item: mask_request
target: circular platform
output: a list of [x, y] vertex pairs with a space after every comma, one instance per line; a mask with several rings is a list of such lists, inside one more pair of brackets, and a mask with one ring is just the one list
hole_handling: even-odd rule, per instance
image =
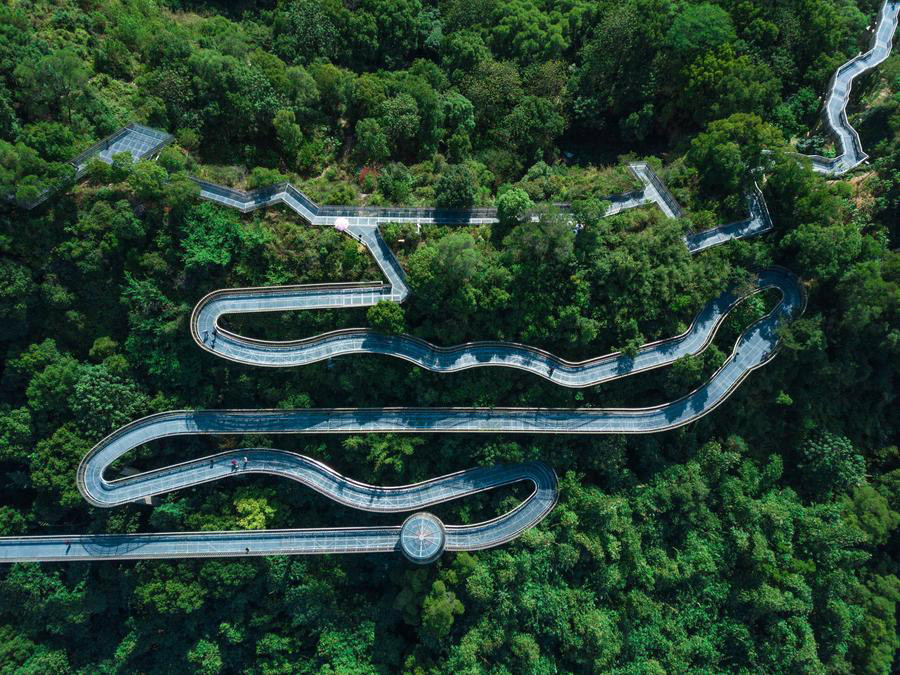
[[419, 564], [427, 564], [436, 560], [443, 552], [446, 538], [443, 524], [438, 518], [426, 511], [409, 516], [402, 525], [400, 535], [400, 548], [404, 555], [412, 562]]

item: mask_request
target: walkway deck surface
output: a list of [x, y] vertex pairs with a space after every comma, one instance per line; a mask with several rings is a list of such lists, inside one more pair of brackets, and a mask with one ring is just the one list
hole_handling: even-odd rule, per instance
[[853, 83], [856, 78], [883, 63], [891, 53], [893, 38], [895, 34], [900, 16], [900, 0], [886, 0], [880, 9], [873, 34], [870, 49], [866, 52], [858, 55], [838, 68], [831, 80], [823, 112], [826, 124], [840, 151], [836, 157], [828, 158], [816, 155], [807, 156], [812, 162], [813, 169], [817, 172], [830, 175], [840, 175], [851, 170], [866, 160], [868, 156], [863, 150], [858, 133], [849, 122], [846, 111], [850, 98]]
[[[235, 362], [271, 367], [299, 366], [343, 355], [372, 353], [402, 358], [431, 371], [446, 373], [477, 367], [506, 367], [524, 370], [565, 387], [587, 387], [670, 364], [680, 357], [699, 354], [707, 347], [732, 308], [748, 295], [770, 287], [781, 291], [781, 301], [765, 316], [744, 330], [727, 359], [705, 384], [678, 400], [647, 408], [406, 408], [168, 411], [127, 424], [96, 445], [82, 461], [75, 479], [87, 502], [106, 508], [209, 482], [262, 473], [292, 479], [348, 507], [381, 513], [413, 511], [512, 483], [531, 482], [534, 491], [516, 508], [491, 520], [466, 526], [445, 525], [429, 513], [414, 513], [401, 526], [260, 531], [18, 537], [0, 537], [0, 562], [31, 560], [85, 560], [399, 551], [415, 562], [430, 563], [444, 550], [471, 550], [504, 544], [545, 517], [557, 501], [557, 479], [552, 469], [541, 462], [467, 470], [410, 486], [380, 487], [358, 483], [309, 458], [275, 449], [251, 448], [203, 458], [113, 481], [103, 477], [111, 464], [140, 445], [180, 435], [412, 433], [636, 434], [669, 431], [705, 416], [726, 400], [752, 371], [771, 361], [779, 345], [779, 328], [801, 314], [805, 306], [804, 289], [792, 273], [779, 267], [762, 270], [742, 294], [727, 289], [702, 308], [685, 334], [642, 346], [634, 358], [615, 353], [575, 363], [526, 345], [504, 342], [477, 342], [444, 349], [408, 335], [383, 335], [367, 329], [348, 329], [290, 342], [259, 341], [230, 332], [219, 324], [222, 316], [245, 313], [370, 306], [380, 301], [403, 302], [410, 294], [400, 265], [380, 235], [379, 225], [390, 222], [484, 224], [498, 221], [495, 208], [455, 210], [399, 207], [376, 208], [318, 205], [289, 183], [246, 193], [197, 179], [201, 197], [245, 212], [278, 204], [286, 205], [311, 225], [332, 226], [361, 242], [373, 256], [387, 281], [220, 290], [200, 300], [191, 317], [191, 333], [200, 348]], [[888, 0], [882, 6], [869, 50], [840, 67], [831, 80], [824, 113], [842, 153], [836, 158], [811, 157], [816, 172], [843, 174], [868, 158], [845, 114], [853, 81], [888, 58], [900, 14], [900, 0]], [[136, 159], [151, 155], [172, 138], [168, 134], [132, 124], [72, 160], [79, 174], [93, 156], [109, 163], [114, 153], [128, 150]], [[694, 253], [722, 243], [768, 231], [773, 225], [758, 187], [749, 197], [749, 218], [685, 237], [685, 245]], [[634, 162], [630, 168], [643, 185], [639, 191], [609, 197], [608, 215], [647, 204], [656, 204], [668, 218], [683, 217], [682, 208], [648, 165]]]
[[[417, 510], [517, 482], [531, 482], [534, 490], [518, 507], [490, 521], [463, 526], [440, 526], [444, 534], [438, 550], [425, 548], [426, 538], [418, 536], [419, 548], [401, 547], [401, 535], [416, 538], [408, 526], [146, 534], [0, 538], [0, 562], [31, 560], [73, 560], [240, 556], [254, 555], [391, 552], [400, 550], [415, 562], [430, 562], [443, 550], [474, 550], [503, 544], [543, 519], [552, 509], [557, 499], [557, 478], [551, 467], [539, 462], [474, 469], [407, 486], [381, 487], [360, 483], [344, 477], [318, 461], [292, 453], [269, 449], [247, 449], [208, 457], [114, 481], [107, 481], [101, 476], [120, 446], [113, 443], [97, 448], [83, 462], [78, 474], [78, 486], [88, 501], [98, 506], [110, 507], [212, 481], [244, 477], [249, 474], [270, 474], [294, 480], [348, 507], [372, 512], [391, 513]], [[139, 422], [131, 429], [148, 428]]]

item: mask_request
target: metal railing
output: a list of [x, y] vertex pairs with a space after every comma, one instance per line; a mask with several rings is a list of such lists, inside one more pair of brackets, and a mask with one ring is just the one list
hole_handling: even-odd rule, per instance
[[634, 165], [642, 170], [665, 203], [669, 206], [676, 218], [682, 218], [685, 214], [684, 210], [671, 193], [650, 165], [642, 162]]
[[[831, 135], [840, 146], [841, 153], [836, 158], [829, 158], [818, 155], [800, 155], [811, 160], [815, 168], [820, 172], [839, 175], [854, 168], [869, 158], [863, 149], [858, 132], [850, 123], [846, 111], [852, 90], [853, 83], [856, 78], [881, 64], [890, 55], [893, 37], [897, 27], [900, 4], [894, 0], [886, 0], [880, 9], [868, 51], [860, 53], [837, 68], [829, 80], [825, 102], [822, 112], [826, 127]], [[859, 63], [868, 60], [873, 61], [858, 72], [849, 76], [846, 80], [846, 87], [842, 95], [836, 121], [832, 121], [829, 105], [836, 93], [836, 86], [844, 74], [851, 70]], [[879, 46], [879, 34], [885, 29], [886, 22], [890, 22], [890, 33], [881, 53], [877, 53]], [[841, 130], [849, 138], [850, 147], [845, 147]]]
[[71, 177], [43, 190], [39, 196], [27, 202], [17, 202], [14, 194], [5, 196], [8, 202], [15, 203], [22, 208], [30, 210], [45, 202], [51, 195], [75, 182], [85, 175], [88, 163], [93, 157], [97, 156], [131, 134], [141, 134], [157, 141], [139, 153], [130, 153], [138, 160], [153, 156], [174, 140], [173, 136], [165, 132], [141, 125], [132, 123], [116, 131], [92, 145], [71, 159], [67, 163], [74, 169]]

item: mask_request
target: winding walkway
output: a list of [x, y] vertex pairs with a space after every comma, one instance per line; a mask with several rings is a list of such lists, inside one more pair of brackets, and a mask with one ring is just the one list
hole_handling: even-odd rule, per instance
[[[189, 411], [173, 411], [150, 416], [121, 428], [94, 448], [85, 459], [79, 473], [86, 495], [103, 494], [104, 489], [93, 481], [100, 480], [103, 468], [135, 447], [154, 440], [175, 435], [202, 434], [287, 433], [291, 434], [348, 433], [494, 433], [503, 432], [580, 434], [653, 433], [673, 429], [692, 422], [710, 412], [728, 397], [750, 372], [768, 362], [776, 353], [779, 326], [801, 314], [805, 305], [805, 295], [796, 278], [784, 268], [770, 268], [760, 273], [757, 285], [778, 289], [783, 297], [770, 312], [746, 329], [738, 338], [731, 354], [711, 378], [697, 389], [681, 399], [654, 407], [627, 409], [467, 408], [397, 408]], [[665, 354], [670, 348], [663, 342], [655, 347]], [[619, 355], [616, 360], [627, 363], [627, 357]]]
[[[745, 297], [728, 290], [709, 302], [698, 314], [687, 331], [678, 336], [644, 345], [633, 358], [615, 353], [579, 362], [567, 361], [546, 351], [518, 343], [489, 341], [474, 342], [448, 348], [440, 347], [409, 335], [386, 335], [364, 327], [338, 330], [299, 340], [279, 342], [244, 337], [222, 327], [222, 316], [247, 313], [335, 308], [367, 307], [382, 301], [403, 302], [409, 293], [402, 270], [375, 227], [351, 226], [346, 232], [367, 246], [389, 283], [331, 284], [217, 290], [207, 295], [196, 305], [190, 320], [191, 335], [200, 347], [218, 356], [235, 362], [266, 367], [295, 367], [350, 354], [379, 354], [401, 358], [434, 372], [449, 373], [479, 367], [508, 367], [526, 371], [565, 387], [584, 388], [640, 372], [669, 365], [679, 358], [700, 353], [708, 346], [728, 312]], [[791, 284], [780, 270], [768, 270], [757, 275], [754, 289], [779, 288], [784, 292]]]
[[[153, 415], [124, 426], [96, 445], [80, 464], [76, 480], [80, 491], [94, 505], [108, 507], [252, 471], [293, 478], [348, 506], [380, 512], [413, 510], [514, 482], [531, 481], [535, 491], [515, 509], [492, 520], [468, 526], [445, 526], [429, 513], [415, 513], [401, 527], [302, 529], [294, 530], [0, 538], [0, 561], [145, 558], [400, 551], [413, 562], [430, 563], [444, 550], [470, 550], [498, 545], [510, 540], [548, 514], [556, 500], [556, 479], [551, 469], [540, 463], [470, 470], [404, 488], [381, 488], [352, 482], [311, 459], [275, 450], [249, 449], [200, 459], [116, 481], [103, 478], [111, 464], [140, 445], [180, 435], [404, 433], [548, 433], [560, 434], [653, 433], [676, 428], [706, 415], [727, 399], [751, 371], [767, 363], [775, 354], [780, 324], [801, 314], [806, 300], [801, 286], [791, 273], [778, 267], [759, 273], [755, 288], [777, 288], [783, 296], [773, 310], [742, 332], [729, 358], [705, 384], [681, 399], [655, 407], [628, 409], [466, 408], [410, 408], [172, 411]], [[738, 298], [733, 295], [707, 305], [708, 318], [695, 320], [695, 326], [712, 319], [718, 325]], [[647, 347], [641, 352], [658, 355], [660, 365], [678, 351], [677, 338]], [[620, 378], [634, 372], [632, 360], [619, 354], [603, 358], [621, 369]]]
[[401, 526], [146, 534], [0, 538], [0, 561], [125, 559], [376, 552], [400, 551], [412, 562], [425, 563], [435, 560], [443, 550], [478, 550], [507, 542], [546, 516], [557, 502], [557, 478], [550, 466], [540, 462], [472, 469], [411, 485], [395, 487], [372, 486], [345, 478], [317, 460], [292, 453], [269, 449], [246, 449], [199, 459], [115, 481], [106, 481], [102, 475], [110, 463], [139, 443], [139, 438], [171, 436], [181, 433], [203, 433], [202, 429], [194, 428], [183, 414], [166, 413], [162, 416], [139, 421], [113, 434], [90, 453], [78, 471], [78, 487], [92, 505], [111, 507], [212, 481], [242, 477], [248, 474], [269, 474], [294, 480], [350, 508], [382, 513], [409, 512], [518, 482], [532, 483], [533, 491], [516, 508], [490, 521], [462, 526], [445, 526], [431, 514], [415, 513]]
[[846, 111], [850, 98], [853, 82], [857, 77], [875, 68], [887, 59], [891, 51], [893, 38], [897, 28], [900, 15], [900, 0], [886, 0], [880, 10], [869, 50], [858, 55], [837, 69], [829, 84], [827, 100], [823, 110], [826, 124], [840, 149], [840, 154], [833, 158], [828, 158], [817, 155], [803, 155], [812, 161], [812, 167], [816, 172], [832, 175], [840, 175], [856, 167], [868, 158], [862, 147], [858, 133], [849, 122]]
[[[684, 334], [643, 346], [633, 358], [617, 353], [578, 363], [569, 362], [541, 350], [515, 343], [481, 342], [444, 349], [407, 335], [383, 335], [367, 329], [350, 329], [290, 342], [270, 342], [239, 336], [219, 325], [221, 316], [253, 312], [370, 306], [380, 301], [404, 302], [409, 293], [401, 267], [380, 234], [378, 224], [356, 221], [351, 224], [335, 221], [335, 227], [362, 243], [372, 254], [388, 283], [355, 283], [220, 290], [200, 300], [191, 317], [191, 334], [200, 347], [225, 359], [254, 365], [278, 367], [296, 366], [346, 354], [374, 353], [398, 357], [437, 372], [453, 372], [473, 367], [496, 366], [519, 368], [566, 387], [586, 387], [670, 364], [680, 357], [698, 354], [708, 346], [730, 310], [748, 295], [770, 287], [780, 290], [782, 298], [772, 311], [742, 332], [729, 358], [705, 384], [679, 400], [657, 406], [636, 409], [432, 408], [174, 411], [151, 416], [122, 427], [92, 448], [79, 467], [76, 483], [87, 501], [103, 508], [246, 473], [263, 473], [294, 479], [349, 507], [378, 512], [411, 511], [519, 481], [531, 481], [535, 491], [516, 508], [487, 522], [463, 526], [446, 526], [430, 513], [418, 511], [399, 526], [379, 527], [0, 538], [0, 563], [27, 560], [82, 560], [401, 551], [410, 561], [424, 564], [436, 560], [443, 550], [472, 550], [504, 544], [545, 517], [556, 502], [556, 476], [550, 468], [540, 463], [473, 469], [400, 489], [354, 483], [314, 460], [278, 450], [248, 449], [196, 460], [119, 480], [103, 478], [111, 464], [142, 444], [179, 435], [406, 433], [563, 433], [568, 434], [651, 433], [677, 428], [706, 415], [728, 398], [750, 372], [771, 360], [778, 345], [778, 326], [802, 313], [806, 297], [794, 275], [778, 267], [761, 271], [742, 295], [729, 290], [707, 303]], [[648, 184], [672, 213], [671, 199], [648, 179]]]
[[[540, 462], [472, 469], [407, 486], [381, 487], [356, 482], [305, 456], [267, 448], [240, 449], [113, 481], [103, 477], [112, 464], [140, 445], [180, 435], [410, 433], [638, 434], [663, 432], [694, 422], [724, 402], [752, 371], [768, 363], [777, 352], [779, 327], [803, 313], [806, 301], [802, 286], [790, 271], [775, 267], [758, 272], [751, 286], [740, 292], [727, 290], [708, 302], [684, 334], [645, 345], [631, 358], [618, 352], [574, 363], [537, 348], [509, 342], [474, 342], [445, 349], [408, 335], [384, 335], [368, 329], [338, 330], [301, 340], [274, 342], [239, 336], [220, 325], [223, 315], [369, 306], [381, 301], [402, 302], [410, 295], [401, 267], [379, 233], [381, 223], [416, 223], [487, 224], [497, 222], [496, 208], [451, 210], [422, 208], [319, 206], [289, 183], [244, 193], [197, 179], [201, 197], [245, 212], [283, 203], [311, 225], [334, 226], [370, 250], [387, 283], [350, 283], [218, 290], [206, 296], [196, 305], [189, 324], [192, 336], [202, 349], [231, 361], [266, 367], [299, 366], [343, 355], [370, 353], [398, 357], [434, 372], [449, 373], [477, 367], [506, 367], [524, 370], [564, 387], [587, 387], [672, 364], [676, 359], [701, 353], [708, 346], [731, 310], [751, 293], [777, 288], [782, 298], [770, 312], [743, 331], [725, 362], [704, 384], [680, 399], [647, 408], [403, 408], [169, 411], [126, 424], [96, 445], [78, 466], [77, 486], [89, 504], [111, 507], [218, 480], [262, 473], [292, 479], [349, 508], [382, 513], [415, 512], [400, 526], [249, 531], [18, 537], [0, 538], [0, 561], [129, 559], [399, 551], [414, 563], [430, 563], [445, 550], [476, 550], [506, 543], [548, 515], [557, 500], [557, 477], [550, 467]], [[882, 7], [870, 50], [840, 67], [831, 81], [825, 117], [842, 150], [837, 158], [811, 157], [815, 171], [841, 175], [867, 158], [845, 112], [853, 80], [887, 59], [900, 14], [900, 1], [887, 1]], [[518, 482], [530, 483], [534, 490], [517, 507], [489, 521], [467, 525], [446, 525], [423, 508]], [[768, 231], [773, 224], [758, 186], [749, 196], [749, 218], [684, 237], [689, 252], [696, 253], [722, 243]], [[654, 203], [670, 218], [681, 218], [684, 212], [647, 163], [631, 163], [629, 167], [642, 184], [641, 190], [609, 197], [607, 215]], [[125, 150], [142, 157], [155, 153], [171, 136], [132, 124], [72, 161], [79, 175], [93, 155], [110, 162], [112, 153]]]

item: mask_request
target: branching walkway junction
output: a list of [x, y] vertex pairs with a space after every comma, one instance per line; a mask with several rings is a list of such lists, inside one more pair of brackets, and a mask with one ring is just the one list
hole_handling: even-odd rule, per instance
[[[135, 421], [98, 443], [84, 458], [77, 473], [77, 485], [88, 502], [104, 508], [245, 473], [264, 473], [293, 479], [342, 504], [375, 513], [413, 511], [489, 489], [523, 481], [532, 483], [533, 491], [517, 508], [484, 523], [448, 527], [430, 513], [417, 511], [400, 526], [252, 531], [17, 537], [0, 538], [0, 561], [121, 559], [399, 551], [414, 562], [431, 563], [445, 550], [478, 550], [507, 542], [548, 515], [556, 500], [556, 475], [545, 463], [535, 463], [472, 469], [404, 487], [377, 487], [352, 481], [311, 458], [272, 449], [246, 449], [199, 459], [115, 481], [103, 477], [109, 466], [134, 448], [159, 439], [180, 435], [406, 433], [558, 433], [573, 434], [654, 433], [686, 425], [720, 406], [753, 370], [766, 364], [777, 352], [779, 327], [798, 316], [805, 308], [805, 295], [796, 277], [780, 267], [760, 271], [751, 289], [742, 295], [729, 290], [706, 304], [685, 334], [643, 346], [634, 358], [617, 353], [574, 364], [538, 349], [513, 343], [483, 342], [442, 349], [411, 336], [387, 336], [365, 329], [350, 329], [286, 343], [256, 340], [231, 333], [218, 325], [221, 316], [238, 313], [369, 306], [383, 300], [401, 302], [409, 295], [402, 270], [377, 230], [381, 222], [495, 222], [496, 212], [488, 208], [455, 213], [429, 209], [357, 209], [316, 205], [290, 184], [248, 194], [199, 181], [202, 197], [246, 211], [276, 203], [286, 204], [312, 225], [331, 225], [360, 241], [372, 254], [389, 283], [333, 284], [217, 291], [200, 300], [191, 318], [191, 334], [201, 348], [233, 361], [269, 367], [296, 366], [346, 354], [375, 353], [399, 357], [439, 373], [483, 366], [519, 367], [566, 387], [584, 387], [670, 364], [677, 358], [705, 350], [730, 310], [747, 295], [768, 288], [779, 289], [782, 298], [771, 311], [740, 334], [730, 356], [705, 384], [681, 399], [654, 407], [627, 409], [461, 408], [410, 408], [170, 411]], [[888, 1], [882, 9], [871, 50], [841, 67], [833, 79], [825, 114], [844, 151], [836, 160], [813, 158], [815, 170], [841, 174], [866, 159], [845, 112], [852, 79], [886, 59], [897, 23], [898, 3]], [[750, 195], [750, 218], [684, 239], [692, 252], [772, 227], [760, 194]], [[640, 192], [611, 199], [609, 213], [654, 202], [670, 217], [681, 217], [681, 209], [647, 164], [630, 167], [645, 186]], [[147, 133], [149, 148], [157, 148], [166, 140]], [[114, 152], [100, 143], [97, 152], [107, 160]], [[129, 142], [127, 133], [115, 141], [124, 148]], [[148, 147], [134, 150], [146, 156]]]
[[[454, 209], [397, 206], [385, 207], [319, 205], [293, 185], [287, 182], [247, 191], [216, 184], [199, 178], [190, 177], [199, 186], [199, 197], [239, 210], [244, 213], [278, 204], [284, 204], [311, 225], [343, 227], [347, 225], [374, 226], [389, 223], [440, 224], [493, 224], [498, 222], [497, 209], [493, 207]], [[131, 123], [70, 160], [76, 179], [87, 173], [90, 160], [95, 158], [109, 164], [117, 153], [128, 152], [135, 161], [154, 157], [174, 139], [169, 133]], [[638, 190], [604, 197], [609, 204], [604, 215], [611, 216], [636, 207], [656, 204], [668, 218], [682, 218], [684, 211], [650, 166], [644, 162], [632, 162], [628, 167], [643, 186]], [[749, 197], [750, 216], [746, 219], [694, 234], [685, 235], [684, 242], [692, 253], [729, 240], [754, 236], [770, 230], [773, 225], [758, 187]], [[48, 189], [35, 200], [20, 206], [30, 210], [44, 202], [52, 194]], [[565, 212], [569, 204], [557, 204]]]

